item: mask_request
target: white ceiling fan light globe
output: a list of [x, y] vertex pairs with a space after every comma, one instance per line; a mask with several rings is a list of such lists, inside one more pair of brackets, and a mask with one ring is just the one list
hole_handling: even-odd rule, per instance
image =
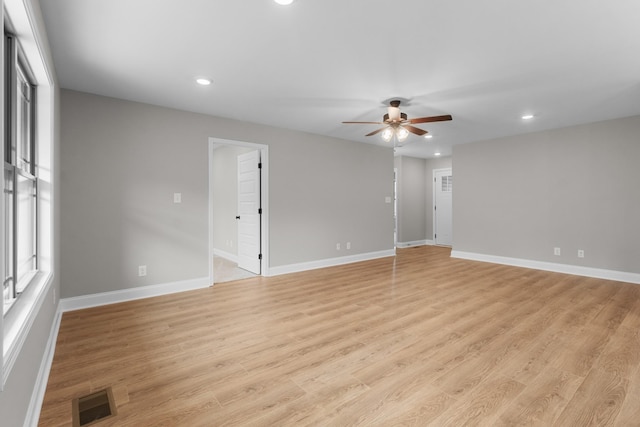
[[398, 139], [398, 141], [402, 142], [407, 139], [408, 135], [409, 137], [409, 132], [406, 128], [402, 127], [399, 127], [396, 132], [396, 135]]
[[389, 142], [392, 138], [394, 133], [392, 128], [388, 127], [385, 129], [384, 129], [381, 135], [382, 139], [386, 142]]
[[277, 4], [282, 5], [290, 5], [295, 0], [274, 0]]

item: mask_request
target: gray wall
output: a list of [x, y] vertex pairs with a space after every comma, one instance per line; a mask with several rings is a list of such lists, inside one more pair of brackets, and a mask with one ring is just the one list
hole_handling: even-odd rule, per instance
[[398, 172], [397, 180], [398, 216], [398, 244], [427, 240], [433, 240], [433, 186], [432, 182], [433, 170], [452, 167], [451, 157], [432, 159], [425, 159], [402, 156], [397, 156], [395, 160], [395, 166]]
[[[640, 181], [640, 142], [640, 117], [632, 117], [543, 132], [533, 133], [454, 147], [454, 184], [453, 201], [454, 249], [460, 251], [582, 266], [640, 274], [640, 192], [638, 188]], [[562, 248], [562, 256], [553, 256], [553, 247]], [[585, 250], [585, 259], [577, 258], [577, 249]]]
[[[384, 198], [392, 196], [393, 154], [391, 149], [192, 113], [72, 91], [62, 90], [62, 97], [62, 265], [62, 297], [69, 297], [205, 277], [208, 273], [208, 137], [214, 137], [269, 145], [270, 267], [393, 249], [392, 207]], [[147, 277], [137, 277], [137, 265], [147, 265]], [[173, 204], [173, 192], [182, 192], [182, 204]], [[344, 249], [346, 241], [351, 241], [351, 250], [335, 251], [339, 241]]]
[[212, 163], [211, 183], [213, 187], [213, 225], [214, 249], [220, 250], [232, 255], [237, 255], [237, 221], [235, 217], [237, 213], [237, 156], [253, 149], [224, 144], [220, 144], [214, 149]]
[[[38, 373], [46, 348], [50, 332], [56, 316], [57, 299], [60, 294], [59, 236], [60, 232], [59, 221], [60, 203], [56, 195], [59, 195], [59, 155], [58, 146], [59, 116], [58, 93], [54, 87], [53, 97], [54, 101], [53, 116], [54, 136], [52, 157], [53, 185], [53, 208], [54, 215], [52, 236], [53, 248], [53, 285], [43, 297], [43, 303], [32, 325], [3, 390], [0, 394], [0, 424], [8, 426], [20, 426], [24, 424], [36, 382]], [[24, 2], [32, 10], [31, 21], [39, 34], [39, 44], [44, 50], [42, 54], [45, 62], [53, 72], [53, 67], [40, 10], [38, 0], [28, 0]]]

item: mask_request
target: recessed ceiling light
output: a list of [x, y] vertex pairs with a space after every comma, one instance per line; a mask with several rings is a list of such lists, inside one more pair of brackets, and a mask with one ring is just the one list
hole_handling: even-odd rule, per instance
[[197, 77], [196, 82], [200, 85], [206, 86], [211, 84], [211, 80], [207, 78], [198, 78]]
[[429, 139], [433, 138], [433, 135], [428, 134], [424, 136], [424, 138]]
[[273, 0], [277, 3], [281, 5], [290, 5], [295, 0]]
[[439, 156], [442, 154], [439, 152], [434, 153], [435, 156]]
[[523, 115], [521, 118], [524, 120], [530, 120], [534, 118], [534, 115], [532, 114], [526, 114], [528, 115]]

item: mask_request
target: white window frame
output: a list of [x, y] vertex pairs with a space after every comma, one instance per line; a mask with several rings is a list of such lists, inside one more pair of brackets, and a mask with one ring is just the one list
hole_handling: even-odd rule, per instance
[[[38, 239], [37, 244], [39, 263], [38, 271], [24, 291], [4, 317], [0, 315], [0, 347], [2, 356], [0, 366], [0, 391], [4, 388], [13, 367], [20, 356], [23, 345], [36, 318], [46, 301], [52, 303], [46, 296], [52, 288], [55, 263], [53, 242], [55, 186], [54, 188], [53, 149], [55, 113], [54, 98], [55, 89], [52, 71], [47, 64], [51, 62], [41, 44], [43, 39], [39, 34], [33, 18], [38, 15], [33, 11], [31, 2], [19, 0], [3, 0], [2, 15], [0, 19], [3, 25], [3, 37], [6, 32], [14, 34], [20, 44], [24, 60], [29, 67], [32, 75], [32, 84], [37, 87], [34, 129], [37, 135], [36, 146], [33, 154], [37, 160], [37, 171], [33, 174], [38, 177], [38, 197], [37, 204], [39, 211], [37, 218]], [[4, 240], [5, 219], [4, 198], [0, 198], [0, 237]], [[3, 102], [0, 108], [0, 133], [4, 136], [6, 115]], [[1, 54], [3, 63], [0, 73], [3, 82], [0, 89], [4, 95], [4, 41]], [[4, 159], [5, 144], [1, 143], [0, 158]], [[0, 259], [4, 259], [4, 245], [0, 245]], [[4, 172], [0, 177], [0, 188], [4, 188]], [[5, 277], [4, 271], [0, 271], [0, 277]], [[54, 291], [53, 304], [57, 303]]]
[[[13, 234], [12, 239], [5, 235], [5, 241], [10, 243], [11, 258], [5, 265], [10, 264], [11, 278], [9, 292], [12, 296], [7, 300], [3, 290], [3, 316], [8, 312], [34, 281], [38, 271], [38, 213], [37, 142], [35, 127], [36, 119], [37, 88], [33, 83], [33, 77], [23, 52], [15, 35], [5, 33], [5, 54], [3, 58], [5, 67], [5, 94], [5, 134], [4, 138], [5, 146], [4, 171], [12, 177], [12, 188], [4, 188], [10, 191], [12, 209], [11, 220], [4, 218], [5, 230]], [[28, 257], [21, 260], [25, 231], [30, 238]], [[25, 193], [20, 190], [20, 182], [29, 183], [32, 188], [26, 197], [33, 200], [24, 203]], [[26, 109], [22, 103], [24, 91], [28, 94]], [[27, 218], [20, 210], [26, 206], [30, 214]], [[5, 286], [7, 273], [5, 272], [3, 279]], [[26, 264], [28, 271], [23, 270]]]

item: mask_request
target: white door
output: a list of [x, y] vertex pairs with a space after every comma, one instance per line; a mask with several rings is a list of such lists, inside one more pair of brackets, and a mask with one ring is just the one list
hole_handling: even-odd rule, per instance
[[237, 159], [238, 200], [237, 221], [238, 237], [237, 241], [238, 257], [238, 267], [256, 274], [261, 274], [261, 223], [260, 162], [260, 152], [256, 150], [245, 154], [239, 155]]
[[394, 212], [393, 216], [394, 222], [394, 247], [398, 246], [397, 245], [398, 230], [397, 209], [397, 168], [394, 168]]
[[451, 169], [435, 169], [434, 174], [434, 241], [436, 245], [452, 246], [452, 192], [453, 178]]

